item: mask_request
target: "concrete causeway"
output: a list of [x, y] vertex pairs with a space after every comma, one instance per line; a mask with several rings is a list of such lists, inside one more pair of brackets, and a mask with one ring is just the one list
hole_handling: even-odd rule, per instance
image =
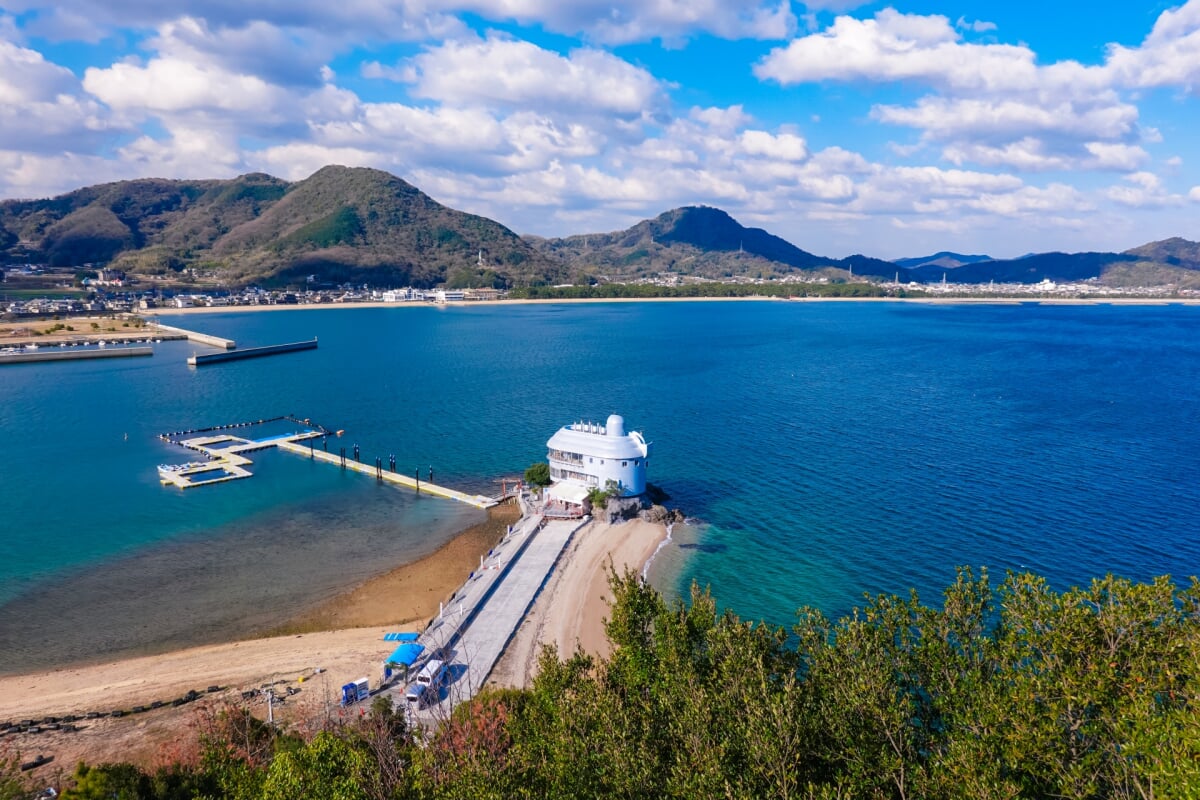
[[[590, 518], [547, 521], [540, 515], [524, 516], [444, 607], [439, 617], [418, 639], [426, 648], [423, 658], [414, 664], [408, 677], [413, 678], [427, 660], [440, 654], [446, 665], [446, 675], [436, 701], [408, 711], [415, 722], [426, 724], [447, 718], [454, 705], [471, 698], [481, 689], [574, 534], [589, 522]], [[382, 690], [399, 709], [409, 707], [405, 697], [408, 684], [402, 677]]]

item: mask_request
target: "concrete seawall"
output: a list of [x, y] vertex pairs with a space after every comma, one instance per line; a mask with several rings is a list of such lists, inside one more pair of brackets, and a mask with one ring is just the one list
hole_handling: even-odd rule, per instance
[[158, 322], [149, 322], [154, 328], [165, 333], [185, 336], [187, 340], [226, 350], [234, 350], [236, 346], [236, 341], [215, 336], [166, 325]]
[[308, 341], [232, 350], [228, 352], [197, 355], [193, 355], [186, 360], [188, 364], [194, 366], [246, 359], [283, 353], [314, 349], [318, 346], [316, 337], [312, 340]]
[[73, 350], [39, 350], [31, 352], [0, 354], [0, 364], [45, 362], [52, 361], [65, 361], [104, 358], [112, 358], [146, 356], [153, 356], [153, 349], [149, 347], [116, 347], [111, 349]]

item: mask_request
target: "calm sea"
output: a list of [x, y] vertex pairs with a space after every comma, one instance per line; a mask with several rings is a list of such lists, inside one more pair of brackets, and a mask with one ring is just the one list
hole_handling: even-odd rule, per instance
[[358, 444], [366, 461], [395, 454], [400, 471], [433, 468], [439, 483], [488, 493], [544, 455], [544, 443], [560, 424], [621, 413], [654, 444], [649, 474], [698, 525], [677, 531], [650, 569], [653, 582], [673, 594], [697, 579], [742, 616], [787, 624], [799, 606], [813, 605], [836, 617], [861, 604], [863, 593], [918, 591], [932, 603], [960, 564], [1039, 572], [1061, 589], [1110, 572], [1139, 579], [1200, 573], [1200, 307], [972, 306], [778, 301], [484, 306], [464, 308], [327, 309], [176, 317], [173, 322], [254, 345], [320, 337], [319, 350], [195, 369], [184, 364], [196, 345], [164, 341], [153, 358], [5, 367], [0, 379], [0, 672], [155, 649], [264, 630], [338, 589], [432, 550], [483, 514], [469, 507], [412, 494], [285, 453], [258, 454], [251, 479], [184, 492], [159, 486], [155, 465], [190, 460], [156, 438], [157, 433], [291, 413], [347, 432], [337, 446]]

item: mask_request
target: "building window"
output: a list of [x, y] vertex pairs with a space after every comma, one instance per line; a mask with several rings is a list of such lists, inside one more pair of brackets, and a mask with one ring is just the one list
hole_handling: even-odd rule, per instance
[[626, 467], [627, 466], [627, 462], [625, 461], [622, 462], [622, 467]]

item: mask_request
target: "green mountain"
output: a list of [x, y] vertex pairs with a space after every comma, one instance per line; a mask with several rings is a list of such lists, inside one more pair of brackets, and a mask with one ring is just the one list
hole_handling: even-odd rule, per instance
[[759, 228], [746, 228], [721, 209], [699, 206], [674, 209], [623, 231], [548, 239], [527, 237], [541, 253], [564, 261], [573, 276], [592, 275], [618, 280], [672, 274], [716, 278], [738, 275], [762, 276], [781, 275], [799, 270], [841, 275], [851, 268], [858, 274], [892, 274], [894, 267], [891, 263], [859, 256], [843, 259], [834, 259], [817, 256]]
[[494, 221], [445, 207], [399, 178], [378, 170], [329, 166], [300, 182], [290, 183], [262, 174], [244, 175], [232, 180], [176, 181], [152, 179], [120, 182], [85, 188], [49, 200], [0, 202], [0, 256], [63, 266], [106, 263], [140, 272], [160, 273], [192, 267], [216, 273], [227, 282], [283, 284], [314, 274], [325, 281], [424, 286], [437, 284], [507, 286], [561, 281], [562, 265], [538, 253], [516, 234]]
[[965, 283], [1097, 280], [1111, 286], [1173, 285], [1200, 288], [1200, 244], [1176, 237], [1118, 253], [1042, 253], [1004, 261], [944, 252], [928, 257], [890, 262], [859, 255], [839, 259], [817, 256], [759, 228], [746, 228], [721, 209], [699, 206], [677, 208], [622, 231], [555, 238], [521, 237], [497, 222], [443, 206], [398, 177], [380, 170], [327, 166], [303, 181], [288, 182], [259, 172], [229, 180], [131, 180], [85, 187], [51, 199], [0, 201], [0, 264], [32, 262], [60, 266], [105, 265], [143, 274], [169, 274], [189, 269], [213, 274], [229, 284], [287, 285], [314, 274], [319, 282], [363, 282], [378, 285], [522, 287], [607, 278], [618, 282], [663, 275], [717, 279], [737, 276], [778, 277], [798, 272], [840, 280], [852, 275], [937, 283], [951, 269], [953, 282]]
[[1194, 242], [1178, 237], [1174, 237], [1165, 240], [1153, 242], [1125, 251], [1127, 254], [1136, 256], [1143, 260], [1167, 265], [1189, 270], [1200, 270], [1200, 242]]

